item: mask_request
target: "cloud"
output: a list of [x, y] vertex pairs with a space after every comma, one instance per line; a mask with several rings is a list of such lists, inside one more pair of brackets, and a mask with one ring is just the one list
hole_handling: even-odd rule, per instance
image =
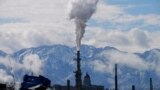
[[[0, 10], [1, 14], [0, 13], [0, 18], [6, 19], [13, 19], [14, 20], [9, 20], [13, 23], [8, 23], [4, 22], [0, 25], [0, 50], [10, 53], [17, 51], [23, 48], [35, 47], [43, 45], [64, 44], [70, 46], [75, 46], [75, 28], [74, 23], [66, 19], [66, 9], [68, 0], [41, 0], [43, 1], [35, 0], [13, 0], [1, 0]], [[132, 15], [127, 12], [123, 7], [116, 5], [110, 5], [102, 0], [98, 4], [98, 8], [96, 13], [91, 19], [99, 23], [95, 27], [91, 26], [87, 26], [85, 35], [82, 40], [82, 44], [86, 44], [91, 45], [98, 47], [103, 47], [109, 45], [117, 48], [124, 51], [134, 52], [141, 51], [141, 52], [147, 49], [154, 48], [159, 48], [160, 44], [156, 41], [160, 41], [159, 37], [160, 33], [159, 31], [155, 32], [149, 32], [147, 28], [140, 29], [142, 26], [146, 26], [153, 25], [159, 26], [160, 19], [159, 15], [152, 14], [140, 15]], [[143, 24], [138, 24], [139, 26], [130, 28], [124, 31], [124, 26], [133, 25], [132, 21], [133, 22], [137, 22], [142, 20]], [[112, 23], [114, 28], [110, 29], [108, 27], [102, 28], [101, 24], [107, 23], [106, 22]], [[19, 21], [13, 22], [16, 19]], [[120, 25], [121, 27], [117, 26]]]
[[66, 4], [68, 0], [45, 0], [41, 1], [37, 0], [14, 0], [16, 1], [9, 0], [5, 0], [0, 6], [0, 13], [1, 11], [0, 17], [16, 17], [21, 18], [27, 21], [32, 22], [44, 22], [42, 23], [47, 22], [58, 22], [65, 18], [64, 14], [66, 5]]
[[[150, 51], [152, 52], [154, 56], [153, 57], [151, 53], [150, 55], [152, 56], [148, 56], [147, 60], [138, 56], [139, 55], [132, 53], [128, 53], [119, 51], [112, 49], [114, 50], [104, 51], [99, 54], [99, 57], [104, 57], [103, 59], [99, 60], [94, 60], [89, 62], [89, 64], [93, 69], [95, 72], [104, 73], [111, 74], [109, 75], [114, 76], [114, 65], [117, 64], [119, 64], [117, 65], [121, 67], [118, 69], [118, 73], [121, 75], [124, 72], [122, 68], [125, 67], [136, 70], [136, 72], [145, 73], [147, 71], [151, 72], [155, 72], [159, 77], [160, 75], [160, 59], [159, 61], [160, 57], [160, 54], [158, 50], [154, 50]], [[130, 73], [126, 74], [129, 75], [126, 77], [130, 78], [131, 77]]]
[[114, 19], [119, 17], [119, 15], [124, 13], [123, 9], [122, 8], [115, 5], [110, 5], [102, 1], [99, 3], [98, 2], [97, 10], [95, 15], [93, 15], [93, 19], [95, 19], [99, 22], [111, 21], [114, 20]]
[[[58, 25], [50, 24], [42, 24], [24, 23], [20, 23], [22, 24], [17, 23], [16, 24], [2, 25], [0, 27], [0, 41], [1, 39], [0, 46], [1, 50], [3, 50], [7, 52], [11, 52], [19, 50], [19, 49], [33, 47], [43, 45], [60, 44], [73, 45], [75, 39], [74, 38], [74, 30], [71, 29], [73, 28], [68, 28], [66, 25], [66, 28]], [[66, 23], [67, 26], [71, 25]]]
[[[70, 46], [75, 46], [75, 34], [74, 29], [73, 31], [71, 27], [62, 27], [58, 25], [50, 24], [49, 25], [43, 24], [23, 23], [24, 24], [19, 24], [1, 25], [0, 28], [0, 41], [1, 39], [0, 45], [0, 49], [6, 52], [10, 52], [11, 53], [15, 51], [19, 50], [23, 48], [35, 47], [43, 45], [63, 44]], [[101, 28], [93, 27], [88, 27], [85, 35], [83, 40], [82, 38], [82, 42], [83, 44], [92, 45], [98, 47], [104, 47], [108, 45], [111, 46], [115, 47], [123, 51], [134, 52], [138, 52], [138, 51], [142, 52], [146, 50], [147, 49], [155, 48], [159, 48], [160, 43], [156, 42], [160, 40], [159, 36], [160, 34], [160, 32], [153, 32], [145, 31], [141, 29], [137, 28], [134, 28], [128, 31], [118, 30], [108, 30], [108, 31]], [[68, 25], [73, 25], [71, 24], [65, 24]]]
[[156, 25], [160, 26], [160, 16], [159, 15], [149, 14], [151, 15], [147, 15], [143, 17], [144, 16], [142, 16], [144, 19], [144, 23], [151, 25]]
[[1, 76], [0, 81], [2, 83], [9, 83], [13, 81], [13, 77], [9, 75], [2, 69], [0, 69], [0, 78]]
[[[143, 59], [136, 55], [137, 54], [129, 53], [122, 52], [115, 50], [112, 50], [108, 51], [104, 51], [98, 55], [101, 57], [105, 57], [105, 60], [98, 60], [90, 61], [91, 66], [93, 66], [93, 69], [96, 71], [103, 73], [114, 74], [114, 65], [117, 64], [123, 66], [124, 66], [137, 70], [142, 71], [146, 71], [150, 69], [151, 68], [149, 68], [151, 64], [147, 62]], [[122, 73], [120, 69], [119, 70], [119, 71], [117, 72]], [[155, 68], [154, 69], [155, 71]]]
[[[144, 53], [142, 53], [148, 56], [144, 58], [143, 58], [138, 55], [134, 53], [131, 53], [119, 51], [114, 49], [109, 49], [111, 50], [107, 50], [102, 52], [98, 54], [99, 55], [97, 56], [102, 58], [99, 60], [94, 60], [89, 62], [90, 69], [91, 67], [95, 72], [102, 73], [106, 73], [110, 75], [112, 76], [110, 77], [114, 76], [114, 65], [117, 64], [119, 64], [117, 65], [121, 67], [118, 69], [118, 73], [121, 74], [119, 75], [124, 74], [122, 73], [127, 71], [124, 71], [124, 67], [127, 68], [125, 67], [136, 70], [137, 71], [133, 74], [137, 75], [138, 72], [143, 73], [149, 72], [153, 72], [159, 76], [160, 76], [160, 53], [158, 49], [154, 49], [149, 51], [150, 53], [149, 55]], [[133, 76], [131, 76], [132, 74], [131, 73], [127, 73], [125, 77], [127, 78], [131, 78]], [[123, 77], [123, 80], [120, 80], [122, 81], [124, 80], [125, 81]]]
[[[68, 26], [73, 24], [69, 23], [65, 23], [66, 27], [62, 27], [61, 26], [61, 25], [48, 24], [22, 23], [24, 24], [15, 23], [15, 24], [0, 25], [0, 49], [6, 52], [10, 52], [11, 53], [15, 51], [19, 50], [23, 48], [37, 47], [38, 46], [44, 45], [63, 44], [70, 46], [75, 46], [75, 31], [71, 29], [73, 28], [71, 27], [67, 27]], [[124, 31], [119, 29], [115, 30], [105, 30], [101, 28], [93, 27], [88, 27], [85, 35], [83, 40], [82, 38], [82, 42], [83, 44], [92, 45], [98, 47], [104, 47], [108, 45], [111, 46], [115, 47], [123, 51], [134, 52], [138, 52], [138, 51], [142, 52], [146, 50], [147, 49], [155, 48], [159, 48], [160, 43], [156, 42], [160, 40], [159, 36], [160, 32], [159, 31], [155, 32], [144, 31], [143, 29], [138, 28], [134, 28], [128, 31]]]
[[[117, 48], [123, 51], [132, 52], [142, 52], [146, 50], [147, 49], [155, 48], [159, 48], [158, 43], [155, 42], [159, 40], [158, 36], [159, 34], [159, 32], [152, 32], [152, 33], [148, 31], [144, 31], [143, 29], [136, 28], [132, 28], [132, 29], [128, 31], [118, 30], [120, 29], [114, 30], [108, 30], [108, 31], [101, 28], [96, 28], [96, 27], [94, 28], [88, 28], [88, 31], [86, 31], [86, 34], [84, 38], [84, 42], [85, 44], [89, 44], [93, 45], [97, 47], [104, 47], [108, 45], [108, 46], [112, 46]], [[157, 33], [157, 35], [153, 35], [155, 34]], [[96, 36], [96, 40], [95, 38]], [[156, 43], [153, 43], [154, 42]]]
[[[112, 4], [112, 5], [109, 4], [102, 1], [100, 1], [102, 2], [98, 4], [98, 8], [96, 13], [93, 17], [93, 19], [94, 19], [99, 22], [101, 23], [105, 23], [106, 21], [111, 23], [118, 24], [129, 24], [134, 22], [138, 22], [142, 21], [144, 25], [158, 25], [159, 27], [160, 23], [160, 16], [156, 14], [145, 14], [141, 13], [137, 15], [135, 13], [135, 15], [128, 13], [128, 10], [127, 12], [126, 7], [124, 7], [117, 5]], [[129, 7], [128, 8], [129, 10]]]
[[0, 64], [5, 66], [6, 68], [11, 69], [11, 73], [13, 74], [14, 72], [12, 71], [16, 71], [23, 68], [23, 64], [22, 66], [21, 64], [17, 62], [12, 58], [8, 55], [9, 56], [4, 57], [0, 57]]
[[98, 71], [102, 73], [108, 71], [106, 70], [107, 66], [106, 64], [105, 66], [105, 63], [99, 60], [95, 60], [95, 61], [89, 63], [92, 65], [93, 65], [93, 69], [96, 71]]
[[115, 50], [107, 52], [102, 52], [103, 55], [107, 58], [109, 58], [109, 62], [113, 64], [117, 64], [115, 63], [122, 65], [123, 66], [124, 65], [131, 68], [138, 70], [142, 70], [143, 71], [148, 70], [149, 63], [146, 62], [141, 58], [134, 54], [130, 53], [124, 53], [117, 51], [113, 51]]
[[145, 59], [149, 60], [150, 65], [151, 63], [150, 68], [154, 70], [156, 70], [154, 71], [158, 74], [156, 75], [160, 75], [160, 54], [159, 50], [155, 49], [153, 49], [152, 51], [151, 49], [151, 54], [147, 56], [147, 58]]
[[131, 35], [134, 37], [131, 39], [134, 39], [135, 43], [142, 47], [147, 47], [148, 49], [150, 40], [149, 36], [147, 36], [146, 32], [147, 34], [147, 32], [140, 30], [137, 28], [133, 28], [130, 33], [134, 35]]
[[0, 13], [0, 18], [13, 18], [11, 19], [17, 18], [26, 22], [18, 22], [18, 21], [14, 23], [3, 23], [0, 27], [0, 38], [3, 42], [0, 42], [0, 49], [5, 51], [9, 53], [11, 53], [20, 49], [25, 48], [34, 47], [43, 45], [62, 44], [68, 45], [70, 46], [74, 44], [75, 40], [75, 34], [74, 36], [75, 30], [74, 23], [66, 19], [66, 15], [65, 14], [68, 0], [47, 0], [43, 1], [35, 0], [36, 1], [30, 0], [18, 0], [14, 1], [10, 0], [6, 0], [4, 3], [3, 1], [1, 7], [0, 5], [0, 9], [1, 15]]

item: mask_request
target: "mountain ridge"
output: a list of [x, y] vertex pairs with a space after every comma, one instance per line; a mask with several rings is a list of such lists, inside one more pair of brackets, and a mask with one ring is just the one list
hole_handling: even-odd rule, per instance
[[[148, 78], [153, 77], [153, 80], [157, 81], [156, 82], [156, 86], [160, 84], [160, 83], [158, 83], [159, 78], [159, 74], [155, 71], [147, 67], [147, 71], [145, 67], [145, 66], [141, 69], [137, 68], [136, 63], [134, 61], [130, 61], [136, 64], [132, 64], [127, 65], [129, 61], [117, 61], [117, 58], [121, 57], [125, 59], [126, 58], [130, 59], [131, 57], [135, 58], [135, 57], [140, 60], [142, 59], [144, 63], [140, 62], [142, 66], [146, 63], [155, 62], [153, 63], [158, 62], [160, 61], [159, 54], [160, 53], [159, 49], [154, 49], [141, 53], [129, 53], [115, 49], [117, 48], [107, 46], [103, 48], [97, 48], [93, 46], [86, 45], [82, 45], [81, 48], [81, 58], [83, 77], [85, 74], [85, 72], [89, 72], [91, 76], [92, 82], [93, 84], [104, 85], [105, 87], [109, 87], [113, 88], [114, 84], [114, 64], [118, 62], [119, 68], [119, 84], [121, 88], [123, 88], [125, 84], [125, 88], [128, 88], [133, 84], [140, 88], [147, 88], [149, 84], [149, 82]], [[12, 56], [16, 61], [22, 63], [25, 56], [32, 54], [34, 54], [38, 55], [40, 59], [44, 62], [43, 73], [43, 75], [47, 77], [53, 81], [52, 84], [65, 84], [67, 79], [71, 80], [72, 85], [74, 85], [74, 73], [76, 64], [74, 60], [72, 59], [76, 58], [76, 48], [74, 47], [69, 47], [65, 45], [50, 45], [52, 46], [46, 45], [48, 46], [43, 46], [24, 49], [18, 51], [13, 53]], [[23, 71], [19, 71], [15, 73], [17, 73], [17, 77], [23, 77], [23, 75], [27, 72], [21, 73]], [[151, 53], [155, 52], [154, 53], [156, 54], [149, 54]], [[147, 56], [152, 55], [148, 58]], [[152, 57], [151, 56], [155, 55], [156, 56]], [[149, 53], [146, 52], [151, 52]], [[117, 57], [116, 59], [114, 58]]]

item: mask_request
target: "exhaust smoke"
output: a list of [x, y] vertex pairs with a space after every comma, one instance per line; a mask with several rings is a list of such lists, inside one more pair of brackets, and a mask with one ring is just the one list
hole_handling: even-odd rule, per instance
[[80, 50], [81, 40], [85, 32], [86, 23], [90, 18], [92, 16], [96, 9], [96, 6], [98, 2], [98, 0], [70, 0], [68, 9], [69, 19], [73, 19], [75, 23], [76, 29], [76, 37], [77, 51], [78, 51]]

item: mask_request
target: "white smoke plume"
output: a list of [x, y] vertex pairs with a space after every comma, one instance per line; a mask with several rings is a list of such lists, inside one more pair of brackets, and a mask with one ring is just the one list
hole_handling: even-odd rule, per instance
[[5, 71], [2, 69], [0, 69], [0, 83], [9, 83], [13, 81], [13, 77], [12, 76], [7, 74], [6, 71]]
[[85, 32], [86, 23], [90, 18], [95, 11], [96, 10], [96, 6], [98, 2], [98, 0], [70, 0], [68, 10], [69, 17], [70, 19], [74, 19], [76, 27], [76, 36], [77, 50], [81, 50], [80, 49], [81, 40]]
[[23, 60], [22, 59], [22, 63], [18, 62], [11, 57], [9, 56], [4, 57], [0, 57], [0, 65], [3, 65], [8, 68], [10, 68], [12, 69], [11, 73], [12, 71], [12, 74], [17, 71], [19, 70], [23, 70], [31, 72], [36, 75], [42, 74], [42, 70], [43, 66], [42, 60], [40, 60], [39, 56], [34, 54], [35, 55], [31, 54], [26, 56], [25, 56]]
[[42, 59], [41, 61], [38, 55], [31, 55], [33, 54], [29, 55], [25, 57], [24, 58], [23, 62], [22, 62], [24, 67], [27, 71], [31, 71], [34, 75], [38, 76], [38, 75], [42, 74], [42, 70], [43, 66]]
[[5, 57], [0, 57], [0, 65], [4, 66], [6, 68], [0, 69], [0, 77], [4, 77], [2, 78], [0, 78], [0, 82], [3, 83], [8, 83], [7, 81], [13, 82], [13, 80], [16, 80], [16, 82], [18, 78], [16, 78], [17, 74], [16, 72], [21, 71], [19, 70], [23, 70], [26, 73], [33, 73], [33, 75], [37, 76], [43, 73], [42, 71], [43, 65], [44, 65], [42, 60], [40, 60], [39, 56], [35, 54], [29, 54], [31, 55], [26, 55], [22, 61], [22, 63], [19, 62], [15, 60], [9, 55], [8, 55]]

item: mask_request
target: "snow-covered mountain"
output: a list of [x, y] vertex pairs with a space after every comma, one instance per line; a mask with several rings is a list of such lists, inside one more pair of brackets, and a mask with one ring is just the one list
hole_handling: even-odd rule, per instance
[[[113, 88], [114, 84], [114, 64], [117, 63], [118, 65], [118, 69], [119, 87], [122, 90], [130, 90], [132, 85], [134, 85], [138, 88], [135, 90], [148, 90], [149, 84], [149, 78], [152, 77], [153, 79], [153, 83], [156, 88], [158, 88], [160, 84], [160, 53], [160, 49], [155, 49], [141, 53], [129, 53], [121, 51], [113, 47], [95, 48], [97, 47], [92, 46], [82, 45], [81, 48], [82, 70], [83, 76], [83, 78], [86, 72], [90, 73], [92, 84], [103, 85], [106, 87]], [[73, 71], [74, 72], [76, 68], [76, 63], [74, 59], [75, 57], [76, 59], [76, 49], [74, 48], [63, 45], [54, 45], [52, 46], [44, 46], [31, 48], [23, 49], [12, 54], [11, 56], [13, 60], [19, 63], [24, 63], [23, 61], [25, 57], [31, 54], [36, 55], [38, 55], [43, 64], [43, 68], [41, 69], [42, 73], [41, 74], [49, 78], [52, 82], [52, 84], [66, 84], [66, 79], [70, 79], [73, 86], [74, 84], [75, 79]], [[30, 72], [20, 69], [16, 71], [15, 72], [15, 76], [17, 80], [21, 80], [22, 79], [24, 74], [26, 73], [30, 73]], [[9, 68], [4, 68], [3, 64], [5, 63], [0, 62], [1, 67], [0, 68], [6, 70], [8, 75], [9, 73], [10, 75]], [[4, 57], [8, 55], [4, 51], [0, 51], [0, 57]]]
[[8, 55], [6, 53], [0, 50], [0, 56], [4, 57], [4, 56]]

